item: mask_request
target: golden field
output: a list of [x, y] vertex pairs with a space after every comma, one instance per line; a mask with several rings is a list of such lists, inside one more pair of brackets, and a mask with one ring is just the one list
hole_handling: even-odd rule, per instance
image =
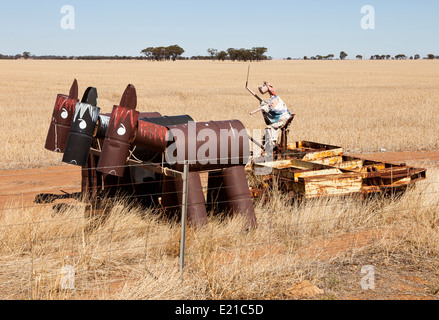
[[[138, 61], [20, 61], [0, 61], [0, 103], [1, 169], [12, 169], [60, 164], [60, 156], [44, 150], [44, 144], [56, 96], [59, 92], [67, 95], [74, 78], [78, 79], [81, 97], [88, 85], [98, 88], [99, 106], [104, 113], [111, 112], [113, 105], [118, 104], [125, 87], [131, 83], [138, 89], [138, 111], [157, 111], [165, 115], [189, 114], [197, 121], [240, 119], [249, 130], [265, 128], [261, 114], [248, 115], [258, 107], [258, 102], [244, 89], [249, 63], [200, 61], [154, 62]], [[271, 61], [251, 64], [249, 86], [255, 91], [264, 80], [270, 81], [296, 116], [291, 131], [291, 140], [306, 140], [341, 146], [347, 151], [360, 152], [371, 152], [385, 149], [389, 151], [424, 150], [439, 150], [439, 114], [436, 109], [439, 104], [439, 61], [423, 61]]]
[[[221, 219], [209, 216], [209, 226], [201, 230], [188, 229], [185, 272], [179, 274], [180, 224], [165, 222], [154, 210], [142, 210], [124, 202], [117, 204], [103, 220], [86, 217], [84, 202], [55, 212], [50, 205], [7, 204], [0, 214], [0, 299], [7, 299], [352, 299], [437, 299], [439, 291], [439, 196], [439, 172], [434, 163], [408, 163], [428, 167], [428, 180], [420, 182], [399, 198], [377, 198], [366, 202], [355, 199], [323, 199], [296, 204], [273, 191], [270, 201], [254, 203], [259, 227], [251, 232], [243, 232], [243, 222], [240, 217]], [[74, 77], [78, 80], [81, 94], [89, 86], [97, 87], [101, 112], [110, 112], [129, 83], [136, 85], [139, 111], [157, 111], [165, 115], [190, 114], [196, 121], [240, 119], [249, 130], [265, 128], [261, 115], [248, 116], [259, 104], [245, 89], [248, 63], [184, 61], [173, 62], [105, 61], [0, 61], [0, 79], [2, 86], [0, 94], [2, 170], [61, 165], [61, 156], [45, 150], [44, 145], [56, 94], [67, 94]], [[381, 150], [438, 150], [439, 61], [270, 61], [251, 64], [250, 85], [254, 90], [265, 80], [272, 82], [279, 94], [297, 116], [293, 123], [290, 138], [339, 145], [352, 152], [371, 152]], [[71, 264], [75, 269], [75, 290], [61, 289], [61, 268]], [[362, 267], [373, 265], [377, 276], [374, 290], [362, 290]]]

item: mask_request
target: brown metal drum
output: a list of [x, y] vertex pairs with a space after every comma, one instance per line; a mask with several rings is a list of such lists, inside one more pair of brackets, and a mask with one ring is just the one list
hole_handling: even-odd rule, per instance
[[123, 177], [126, 167], [127, 160], [131, 146], [130, 142], [133, 140], [138, 122], [139, 113], [135, 110], [118, 106], [114, 106], [113, 109], [103, 146], [98, 165], [98, 171], [107, 174]]
[[209, 171], [208, 176], [208, 182], [206, 202], [206, 208], [208, 212], [216, 213], [223, 212], [227, 210], [227, 205], [223, 179], [223, 174], [222, 170], [218, 170], [214, 171]]
[[227, 205], [232, 212], [239, 213], [245, 216], [246, 220], [246, 229], [253, 229], [257, 228], [257, 223], [253, 205], [245, 172], [244, 166], [236, 166], [229, 168], [223, 170], [223, 175], [224, 187], [227, 199]]
[[[203, 190], [199, 173], [195, 172], [190, 172], [188, 178], [188, 202], [187, 217], [189, 223], [196, 227], [201, 227], [207, 224], [207, 215]], [[168, 217], [171, 218], [180, 219], [182, 202], [183, 180], [181, 179], [177, 179], [165, 176], [163, 181], [162, 198], [162, 205]]]
[[141, 147], [158, 153], [162, 153], [166, 148], [169, 143], [168, 136], [169, 131], [167, 127], [159, 125], [146, 121], [139, 120], [138, 123], [136, 138], [134, 143]]
[[139, 116], [139, 120], [141, 118], [155, 118], [163, 116], [160, 113], [156, 112], [140, 112]]
[[[207, 225], [207, 215], [204, 196], [203, 190], [201, 182], [200, 175], [198, 172], [190, 172], [188, 176], [188, 193], [187, 210], [187, 214], [188, 222], [195, 227], [201, 227]], [[182, 205], [183, 183], [183, 179], [177, 179], [179, 180], [174, 180], [175, 184], [175, 190], [177, 194], [179, 204]]]
[[155, 152], [160, 153], [164, 152], [169, 144], [173, 139], [169, 132], [168, 126], [174, 125], [185, 124], [194, 120], [189, 115], [180, 115], [180, 116], [146, 117], [139, 118], [139, 121], [135, 143], [136, 145]]
[[76, 104], [78, 101], [78, 99], [73, 99], [66, 95], [58, 94], [57, 97], [54, 108], [51, 122], [46, 140], [45, 147], [46, 149], [51, 151], [60, 153], [64, 153], [66, 144], [70, 130], [72, 120]]
[[102, 173], [117, 176], [122, 177], [127, 169], [127, 160], [131, 146], [129, 143], [124, 143], [120, 141], [116, 140], [111, 140], [107, 138], [104, 142], [104, 146], [99, 160], [97, 170]]
[[89, 159], [86, 164], [86, 166], [82, 168], [81, 175], [82, 179], [81, 184], [81, 190], [84, 200], [91, 202], [95, 201], [99, 187], [99, 181], [101, 178], [100, 174], [96, 170], [96, 165], [99, 158], [93, 155], [89, 155]]
[[[97, 130], [96, 137], [101, 138], [105, 138], [108, 128], [111, 117], [111, 113], [107, 113], [109, 114], [103, 114], [99, 115], [98, 127]], [[146, 117], [160, 117], [161, 115], [160, 113], [154, 112], [150, 112], [148, 113], [141, 113], [139, 114], [139, 118]]]
[[161, 204], [164, 210], [167, 217], [172, 218], [176, 217], [180, 209], [179, 201], [177, 195], [175, 187], [176, 182], [174, 178], [165, 176], [163, 176], [163, 182], [161, 200]]
[[[190, 161], [190, 170], [194, 171], [215, 170], [240, 165], [245, 165], [249, 158], [250, 153], [249, 138], [244, 126], [239, 120], [232, 120], [228, 121], [215, 121], [169, 126], [170, 130], [176, 141], [167, 148], [167, 158], [175, 170], [183, 171], [185, 159]], [[206, 132], [207, 136], [203, 135]]]

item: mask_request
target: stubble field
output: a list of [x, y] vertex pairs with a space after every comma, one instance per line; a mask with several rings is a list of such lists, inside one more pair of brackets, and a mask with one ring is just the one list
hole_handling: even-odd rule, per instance
[[[381, 198], [366, 202], [350, 199], [317, 200], [300, 205], [290, 203], [282, 196], [274, 193], [268, 203], [254, 203], [260, 228], [249, 233], [242, 233], [242, 222], [239, 217], [224, 221], [211, 217], [207, 228], [197, 231], [189, 230], [185, 273], [182, 279], [178, 270], [180, 226], [163, 222], [155, 211], [143, 211], [124, 203], [116, 206], [105, 220], [96, 222], [84, 216], [84, 204], [80, 203], [61, 211], [27, 202], [27, 197], [2, 197], [2, 210], [0, 214], [0, 296], [4, 299], [379, 299], [436, 299], [439, 291], [439, 240], [438, 181], [437, 162], [418, 156], [403, 160], [409, 164], [428, 168], [428, 178], [398, 199]], [[11, 170], [33, 169], [48, 177], [55, 164], [57, 172], [67, 171], [72, 178], [71, 183], [55, 177], [54, 187], [67, 191], [65, 183], [79, 188], [80, 170], [61, 164], [61, 156], [45, 150], [44, 145], [56, 94], [67, 93], [74, 78], [78, 80], [81, 95], [88, 86], [97, 87], [101, 112], [111, 112], [129, 82], [137, 88], [139, 111], [157, 111], [165, 115], [189, 114], [197, 121], [240, 119], [249, 130], [265, 128], [261, 115], [249, 115], [259, 104], [245, 89], [248, 63], [185, 61], [163, 63], [128, 61], [0, 61], [0, 164], [3, 171], [0, 184], [5, 193], [11, 185], [32, 186], [34, 192], [45, 185], [37, 179], [25, 181], [31, 174], [27, 170], [15, 179]], [[389, 151], [438, 151], [439, 61], [270, 61], [251, 64], [250, 85], [254, 90], [265, 80], [270, 81], [295, 115], [290, 140], [306, 140], [342, 146], [349, 153], [373, 153], [385, 149]], [[75, 267], [75, 290], [60, 290], [61, 270], [67, 264]], [[375, 267], [375, 289], [362, 290], [363, 266]]]
[[[250, 112], [257, 108], [258, 102], [244, 89], [246, 80], [248, 63], [183, 61], [168, 63], [129, 61], [0, 61], [0, 88], [1, 169], [10, 169], [58, 164], [60, 157], [46, 152], [43, 147], [57, 93], [67, 93], [74, 78], [79, 82], [80, 97], [89, 85], [98, 88], [99, 106], [103, 112], [111, 112], [113, 105], [118, 104], [125, 87], [131, 83], [136, 87], [138, 96], [138, 111], [156, 111], [166, 115], [188, 114], [198, 121], [240, 119], [249, 130], [265, 128], [261, 115], [248, 116]], [[295, 115], [291, 139], [315, 141], [344, 147], [346, 151], [361, 152], [423, 150], [439, 150], [438, 114], [439, 96], [438, 61], [272, 61], [261, 63], [252, 63], [249, 85], [254, 91], [265, 80], [270, 81]]]

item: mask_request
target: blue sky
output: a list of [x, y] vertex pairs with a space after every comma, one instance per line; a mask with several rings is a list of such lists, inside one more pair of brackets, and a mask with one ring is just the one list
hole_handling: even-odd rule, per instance
[[[122, 1], [84, 0], [21, 0], [15, 1], [0, 1], [0, 54], [15, 54], [27, 51], [37, 55], [121, 55], [138, 56], [145, 47], [178, 44], [186, 50], [184, 56], [207, 55], [207, 49], [248, 48], [263, 46], [269, 49], [268, 54], [274, 58], [299, 57], [317, 55], [338, 54], [344, 49], [352, 59], [358, 54], [368, 57], [374, 54], [419, 54], [424, 57], [429, 53], [439, 54], [439, 2], [430, 0], [405, 1], [387, 0], [310, 0], [306, 1], [256, 0], [219, 0], [215, 1], [189, 0], [147, 1], [129, 0]], [[62, 30], [60, 23], [63, 16], [60, 9], [65, 5], [71, 5], [75, 10], [75, 30]], [[366, 4], [375, 8], [375, 30], [362, 30], [360, 23], [363, 16], [361, 9]]]

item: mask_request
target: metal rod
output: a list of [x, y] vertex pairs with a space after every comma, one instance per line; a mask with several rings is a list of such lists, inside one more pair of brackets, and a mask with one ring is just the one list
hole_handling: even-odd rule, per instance
[[248, 89], [248, 85], [250, 70], [250, 64], [248, 67], [248, 71], [246, 85], [246, 89], [257, 99], [258, 99], [259, 103], [260, 102], [264, 101], [255, 93], [249, 88]]
[[263, 110], [261, 109], [263, 108], [258, 108], [258, 109], [250, 113], [250, 115], [253, 115]]
[[249, 138], [253, 143], [264, 151], [265, 151], [265, 147], [263, 146], [258, 142], [251, 136], [249, 134]]
[[248, 83], [250, 71], [250, 64], [248, 67], [248, 71], [246, 85], [246, 89], [248, 87]]
[[264, 100], [261, 98], [249, 88], [247, 87], [245, 88], [260, 102], [261, 102]]
[[181, 275], [183, 275], [185, 255], [186, 236], [187, 218], [187, 212], [188, 190], [188, 184], [189, 166], [189, 162], [186, 160], [184, 164], [183, 184], [182, 201], [182, 208], [181, 212], [182, 214], [181, 224], [181, 229], [180, 252], [180, 271]]

